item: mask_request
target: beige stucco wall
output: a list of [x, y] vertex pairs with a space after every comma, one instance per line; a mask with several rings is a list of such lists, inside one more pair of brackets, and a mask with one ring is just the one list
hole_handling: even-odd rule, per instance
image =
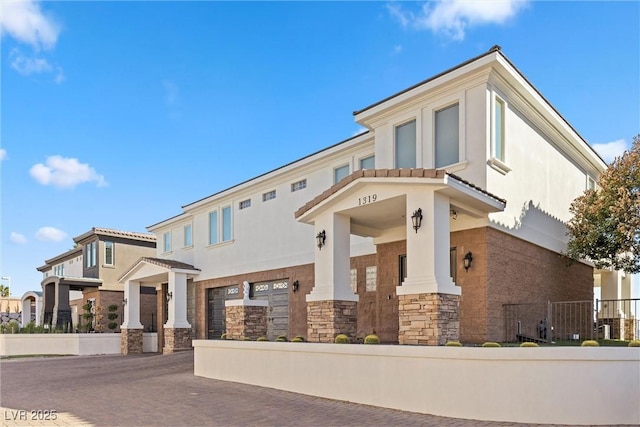
[[194, 341], [194, 372], [196, 376], [255, 385], [322, 397], [409, 411], [458, 418], [530, 423], [576, 424], [604, 425], [640, 423], [640, 349], [615, 347], [503, 348], [475, 348], [295, 343], [222, 341]]
[[[142, 257], [154, 257], [156, 253], [156, 249], [153, 243], [145, 242], [136, 242], [129, 240], [105, 236], [101, 236], [99, 244], [98, 258], [99, 276], [103, 283], [100, 290], [113, 290], [124, 291], [123, 284], [118, 283], [118, 279], [136, 262]], [[114, 242], [114, 264], [111, 266], [105, 265], [105, 241], [110, 241]]]
[[[120, 348], [121, 334], [116, 334], [108, 333], [104, 334], [0, 334], [0, 356], [31, 355], [89, 355], [112, 354], [120, 354]], [[157, 333], [143, 333], [143, 352], [157, 352]]]

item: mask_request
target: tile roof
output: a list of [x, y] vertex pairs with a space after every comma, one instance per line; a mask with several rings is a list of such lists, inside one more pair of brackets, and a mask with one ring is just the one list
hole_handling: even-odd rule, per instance
[[156, 242], [156, 237], [154, 234], [137, 232], [122, 231], [120, 230], [96, 227], [93, 227], [92, 229], [82, 235], [78, 236], [73, 239], [76, 243], [92, 235], [99, 235], [124, 238], [143, 241], [152, 242]]
[[165, 259], [150, 257], [143, 257], [135, 264], [139, 264], [141, 262], [145, 262], [163, 267], [169, 269], [175, 269], [173, 268], [182, 269], [195, 270], [200, 271], [200, 269], [194, 267], [193, 265], [178, 261], [169, 259]]

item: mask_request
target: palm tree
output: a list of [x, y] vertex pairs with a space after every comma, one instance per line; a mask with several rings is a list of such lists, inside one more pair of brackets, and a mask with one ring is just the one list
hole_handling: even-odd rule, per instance
[[8, 286], [2, 285], [0, 283], [0, 297], [9, 297], [10, 293], [10, 289]]

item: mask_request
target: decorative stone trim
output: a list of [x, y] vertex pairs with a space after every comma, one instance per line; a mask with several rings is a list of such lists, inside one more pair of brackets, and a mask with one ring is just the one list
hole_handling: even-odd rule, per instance
[[123, 355], [134, 354], [139, 354], [143, 353], [143, 329], [139, 328], [135, 329], [131, 329], [121, 328], [121, 352]]
[[308, 331], [307, 338], [309, 342], [319, 342], [332, 343], [336, 335], [340, 334], [344, 334], [348, 336], [352, 339], [356, 338], [357, 328], [357, 302], [353, 301], [327, 300], [322, 301], [307, 301], [307, 321]]
[[164, 328], [164, 341], [163, 354], [167, 354], [182, 351], [192, 350], [191, 339], [191, 328]]
[[459, 296], [448, 294], [411, 294], [409, 295], [399, 295], [399, 344], [418, 345], [444, 345], [448, 341], [459, 341]]
[[226, 321], [226, 329], [227, 339], [240, 340], [247, 338], [254, 340], [261, 336], [267, 336], [267, 305], [251, 305], [245, 304], [237, 305], [227, 304], [225, 309]]

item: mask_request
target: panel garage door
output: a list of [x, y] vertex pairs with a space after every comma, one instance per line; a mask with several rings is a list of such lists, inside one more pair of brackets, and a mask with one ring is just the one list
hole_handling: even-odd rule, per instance
[[220, 339], [221, 335], [226, 331], [225, 318], [225, 300], [232, 299], [236, 299], [240, 297], [238, 284], [232, 286], [216, 288], [211, 288], [207, 290], [207, 339]]
[[289, 285], [287, 280], [279, 280], [277, 281], [262, 282], [251, 284], [251, 298], [257, 300], [267, 300], [269, 303], [267, 314], [267, 338], [274, 341], [280, 334], [288, 337], [289, 323]]

